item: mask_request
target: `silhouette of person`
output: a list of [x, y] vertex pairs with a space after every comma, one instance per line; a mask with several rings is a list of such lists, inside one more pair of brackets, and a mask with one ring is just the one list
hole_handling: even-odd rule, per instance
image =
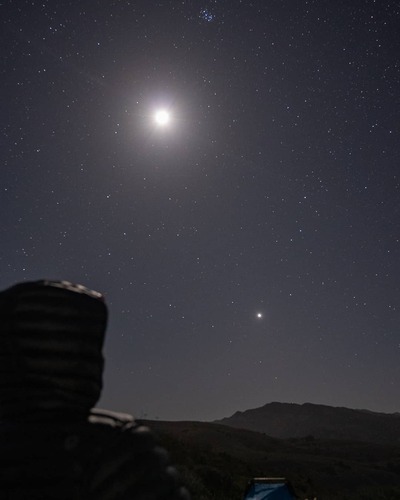
[[100, 396], [102, 385], [103, 359], [102, 350], [107, 320], [107, 308], [102, 295], [84, 287], [66, 282], [37, 281], [18, 284], [0, 293], [0, 499], [5, 500], [93, 500], [188, 500], [188, 493], [181, 485], [165, 451], [158, 447], [150, 431], [137, 423], [128, 415], [93, 409]]

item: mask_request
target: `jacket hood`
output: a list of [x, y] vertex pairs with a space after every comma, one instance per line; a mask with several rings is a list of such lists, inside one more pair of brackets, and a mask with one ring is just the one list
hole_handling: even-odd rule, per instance
[[83, 286], [63, 281], [59, 282], [43, 280], [18, 284], [0, 293], [0, 419], [29, 418], [39, 413], [65, 412], [85, 416], [96, 403], [101, 395], [104, 360], [102, 353], [107, 321], [107, 308], [102, 295]]

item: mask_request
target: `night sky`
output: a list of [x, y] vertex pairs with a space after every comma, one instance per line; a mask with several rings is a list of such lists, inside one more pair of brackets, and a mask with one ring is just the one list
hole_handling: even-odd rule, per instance
[[[1, 54], [0, 284], [2, 289], [20, 281], [46, 278], [76, 281], [105, 294], [110, 313], [106, 345], [105, 387], [99, 406], [148, 418], [210, 420], [275, 401], [302, 403], [307, 402], [391, 412], [399, 411], [400, 351], [400, 2], [376, 0], [296, 0], [88, 1], [7, 1], [0, 2]], [[157, 123], [155, 115], [160, 109], [169, 114], [168, 123]]]

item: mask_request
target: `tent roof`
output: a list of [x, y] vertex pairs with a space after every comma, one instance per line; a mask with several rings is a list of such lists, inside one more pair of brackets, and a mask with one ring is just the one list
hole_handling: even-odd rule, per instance
[[284, 478], [253, 478], [249, 483], [246, 492], [244, 496], [244, 500], [262, 500], [266, 499], [271, 500], [293, 500], [297, 498], [289, 481]]

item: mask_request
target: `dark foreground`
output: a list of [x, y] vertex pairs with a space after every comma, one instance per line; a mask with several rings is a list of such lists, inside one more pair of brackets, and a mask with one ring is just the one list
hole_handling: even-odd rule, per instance
[[330, 440], [315, 439], [311, 436], [304, 438], [282, 440], [268, 437], [264, 434], [211, 423], [145, 421], [158, 436], [161, 444], [169, 450], [195, 500], [220, 499], [241, 500], [248, 478], [259, 476], [284, 476], [290, 480], [300, 498], [312, 498], [316, 497], [320, 500], [391, 500], [400, 499], [400, 446]]

